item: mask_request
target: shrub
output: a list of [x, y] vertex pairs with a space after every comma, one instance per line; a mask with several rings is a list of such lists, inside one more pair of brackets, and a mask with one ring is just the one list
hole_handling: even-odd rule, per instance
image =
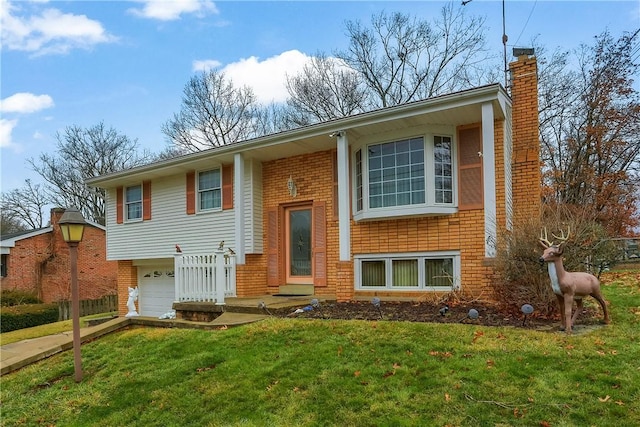
[[37, 295], [32, 292], [21, 290], [14, 289], [12, 290], [6, 289], [1, 291], [1, 306], [11, 306], [25, 304], [39, 304], [43, 302], [38, 299]]
[[50, 323], [57, 322], [59, 314], [57, 304], [24, 304], [8, 307], [4, 307], [0, 313], [0, 332], [6, 332]]
[[586, 271], [598, 276], [605, 268], [613, 265], [619, 252], [614, 242], [608, 239], [604, 228], [595, 222], [584, 218], [572, 211], [559, 209], [552, 211], [547, 209], [543, 218], [533, 218], [523, 219], [515, 223], [511, 231], [504, 230], [500, 232], [495, 266], [496, 276], [495, 290], [497, 300], [508, 308], [519, 310], [522, 304], [528, 303], [533, 305], [538, 313], [548, 315], [557, 311], [557, 300], [551, 289], [546, 265], [541, 265], [538, 261], [543, 251], [539, 244], [539, 240], [542, 230], [547, 229], [549, 241], [560, 242], [553, 235], [557, 236], [570, 230], [570, 235], [565, 248], [563, 264], [567, 271]]
[[499, 241], [496, 259], [495, 269], [497, 277], [495, 285], [496, 299], [502, 304], [511, 309], [517, 309], [526, 303], [533, 305], [538, 313], [547, 314], [554, 312], [556, 305], [556, 299], [551, 290], [546, 268], [538, 262], [541, 252], [538, 245], [541, 221], [537, 219], [531, 219], [515, 225], [511, 231], [502, 231], [499, 236]]

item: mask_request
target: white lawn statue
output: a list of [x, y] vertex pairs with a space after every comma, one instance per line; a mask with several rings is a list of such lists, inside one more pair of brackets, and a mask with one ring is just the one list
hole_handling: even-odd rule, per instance
[[125, 316], [126, 318], [139, 316], [139, 314], [136, 310], [135, 301], [137, 301], [138, 297], [138, 287], [133, 288], [129, 287], [128, 288], [128, 292], [129, 296], [127, 302], [128, 313]]

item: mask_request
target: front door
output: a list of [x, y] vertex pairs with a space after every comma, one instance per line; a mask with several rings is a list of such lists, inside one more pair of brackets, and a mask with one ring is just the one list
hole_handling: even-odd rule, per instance
[[313, 246], [312, 237], [312, 206], [298, 206], [285, 209], [286, 255], [286, 282], [292, 284], [313, 284], [313, 275], [312, 250]]

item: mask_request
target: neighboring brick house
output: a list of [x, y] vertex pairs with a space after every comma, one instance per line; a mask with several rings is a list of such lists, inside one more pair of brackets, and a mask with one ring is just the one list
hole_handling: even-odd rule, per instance
[[[61, 208], [53, 208], [51, 212], [50, 226], [44, 228], [1, 236], [0, 249], [2, 260], [2, 275], [0, 279], [0, 289], [5, 290], [19, 290], [33, 292], [44, 302], [48, 303], [63, 300], [70, 300], [70, 274], [69, 249], [62, 237], [58, 222], [65, 210]], [[117, 290], [117, 274], [118, 262], [106, 260], [106, 232], [105, 227], [89, 221], [85, 228], [82, 242], [78, 245], [78, 279], [80, 299], [97, 299], [103, 296], [115, 294]]]
[[238, 297], [288, 293], [335, 296], [339, 301], [376, 296], [395, 297], [424, 297], [426, 293], [455, 291], [492, 297], [492, 267], [498, 231], [512, 226], [517, 219], [539, 214], [541, 200], [537, 100], [537, 73], [535, 57], [521, 56], [511, 65], [511, 97], [499, 83], [379, 110], [223, 146], [91, 179], [88, 184], [106, 189], [107, 258], [118, 262], [118, 290], [121, 313], [126, 313], [127, 288], [138, 286], [140, 315], [156, 315], [168, 311], [175, 300], [212, 300], [201, 285], [218, 271], [198, 265], [190, 271], [200, 278], [188, 278], [177, 271], [185, 254], [213, 255], [220, 242], [235, 253], [235, 268], [221, 277], [229, 281], [225, 293]]

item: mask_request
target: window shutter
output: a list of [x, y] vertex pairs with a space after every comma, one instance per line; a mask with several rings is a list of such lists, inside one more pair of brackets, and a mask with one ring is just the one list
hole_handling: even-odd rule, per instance
[[143, 181], [142, 187], [143, 191], [143, 220], [151, 220], [151, 181]]
[[267, 280], [267, 286], [278, 286], [282, 284], [280, 279], [281, 273], [279, 254], [280, 253], [279, 236], [279, 227], [278, 208], [267, 208]]
[[327, 286], [327, 258], [326, 225], [326, 202], [316, 202], [313, 206], [313, 264], [314, 286]]
[[196, 171], [191, 171], [186, 174], [186, 212], [188, 215], [195, 214], [196, 210], [195, 172]]
[[123, 222], [123, 188], [122, 186], [116, 188], [116, 221], [118, 224], [122, 224]]
[[461, 127], [458, 131], [459, 174], [459, 210], [481, 209], [483, 206], [483, 188], [482, 157], [478, 154], [482, 152], [481, 130], [479, 126], [475, 125], [472, 127]]
[[337, 150], [332, 152], [332, 198], [333, 212], [332, 212], [334, 221], [339, 218], [339, 212], [338, 175]]
[[223, 165], [222, 170], [222, 209], [224, 210], [233, 208], [233, 202], [234, 204], [233, 195], [233, 175], [234, 168], [233, 164], [229, 165]]

